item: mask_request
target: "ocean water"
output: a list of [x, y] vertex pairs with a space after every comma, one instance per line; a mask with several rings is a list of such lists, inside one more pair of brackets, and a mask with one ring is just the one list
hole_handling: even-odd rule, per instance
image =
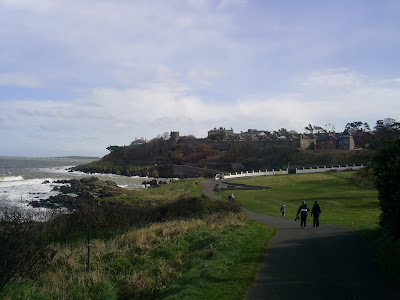
[[[0, 209], [6, 207], [10, 208], [40, 210], [37, 208], [35, 209], [28, 205], [30, 201], [34, 200], [45, 199], [58, 194], [60, 192], [53, 191], [54, 186], [60, 185], [54, 182], [63, 179], [79, 179], [85, 177], [95, 176], [102, 180], [110, 180], [115, 182], [121, 187], [129, 189], [136, 189], [143, 188], [142, 182], [149, 178], [135, 177], [129, 177], [110, 174], [87, 174], [80, 172], [70, 172], [68, 168], [93, 161], [95, 159], [81, 158], [40, 158], [18, 157], [0, 157]], [[48, 184], [43, 184], [44, 181], [48, 181]]]

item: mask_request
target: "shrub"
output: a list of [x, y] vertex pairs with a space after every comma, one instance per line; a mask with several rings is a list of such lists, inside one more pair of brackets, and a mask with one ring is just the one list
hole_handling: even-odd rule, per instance
[[103, 201], [86, 205], [79, 210], [71, 214], [64, 215], [60, 215], [49, 222], [54, 240], [65, 240], [71, 238], [74, 234], [79, 233], [83, 234], [89, 229], [93, 231], [102, 232], [106, 230], [114, 230], [119, 229], [126, 230], [132, 227], [136, 227], [145, 226], [152, 223], [177, 219], [190, 219], [194, 217], [210, 214], [221, 211], [228, 212], [239, 212], [241, 209], [237, 203], [225, 201], [212, 200], [204, 196], [199, 197], [187, 195], [182, 195], [175, 201], [170, 203], [145, 207], [134, 207], [122, 202], [109, 202]]
[[22, 282], [26, 280], [38, 278], [40, 274], [48, 268], [56, 252], [55, 250], [45, 245], [44, 238], [46, 231], [45, 224], [40, 222], [35, 222], [32, 216], [19, 211], [3, 211], [0, 220], [0, 292], [8, 287], [13, 282]]
[[380, 224], [384, 231], [396, 238], [400, 238], [400, 140], [396, 140], [388, 145], [388, 146], [380, 150], [373, 160], [373, 167], [377, 177], [376, 184], [379, 194], [379, 199], [382, 212], [380, 219]]
[[358, 186], [365, 188], [375, 188], [376, 182], [376, 177], [374, 171], [371, 167], [366, 167], [359, 169], [352, 177], [352, 178]]

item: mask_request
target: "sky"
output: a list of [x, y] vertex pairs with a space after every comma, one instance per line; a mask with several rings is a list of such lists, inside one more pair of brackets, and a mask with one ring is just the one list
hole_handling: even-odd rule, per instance
[[301, 133], [308, 124], [330, 127], [342, 132], [347, 123], [357, 121], [367, 122], [372, 129], [377, 121], [387, 118], [400, 119], [400, 0], [279, 0], [34, 0], [0, 0], [0, 155], [17, 156], [54, 156], [75, 155], [102, 156], [109, 152], [105, 149], [111, 145], [128, 145], [137, 138], [151, 139], [166, 132], [179, 131], [181, 135], [193, 135], [201, 139], [214, 127], [232, 128], [236, 133], [253, 129], [274, 131], [283, 128]]

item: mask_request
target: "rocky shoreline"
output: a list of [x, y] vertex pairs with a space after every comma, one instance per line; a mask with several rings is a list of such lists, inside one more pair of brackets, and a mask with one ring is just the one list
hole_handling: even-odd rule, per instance
[[[103, 181], [95, 177], [87, 177], [82, 179], [60, 180], [55, 181], [54, 183], [63, 184], [60, 186], [56, 186], [52, 189], [59, 192], [60, 194], [55, 196], [51, 196], [47, 199], [42, 199], [30, 201], [29, 205], [35, 208], [41, 208], [58, 209], [63, 208], [72, 211], [79, 208], [85, 203], [91, 201], [97, 201], [103, 198], [123, 195], [125, 193], [125, 189], [121, 188], [114, 181]], [[45, 180], [42, 184], [49, 184], [51, 183]]]

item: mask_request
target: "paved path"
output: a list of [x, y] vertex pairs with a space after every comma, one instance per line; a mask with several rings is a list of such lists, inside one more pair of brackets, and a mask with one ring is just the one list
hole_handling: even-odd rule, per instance
[[[387, 278], [380, 270], [378, 265], [369, 255], [363, 237], [349, 228], [324, 224], [317, 228], [312, 228], [312, 218], [308, 218], [309, 223], [306, 229], [301, 229], [299, 221], [295, 222], [294, 219], [285, 219], [258, 214], [244, 209], [244, 212], [248, 218], [277, 229], [277, 233], [268, 246], [265, 258], [260, 268], [256, 281], [247, 294], [246, 300], [261, 299], [333, 299], [337, 300], [346, 299], [400, 299], [400, 291], [391, 286]], [[222, 199], [214, 194], [213, 189], [216, 183], [213, 179], [202, 182], [203, 193], [211, 198]], [[295, 216], [295, 212], [289, 214]]]

